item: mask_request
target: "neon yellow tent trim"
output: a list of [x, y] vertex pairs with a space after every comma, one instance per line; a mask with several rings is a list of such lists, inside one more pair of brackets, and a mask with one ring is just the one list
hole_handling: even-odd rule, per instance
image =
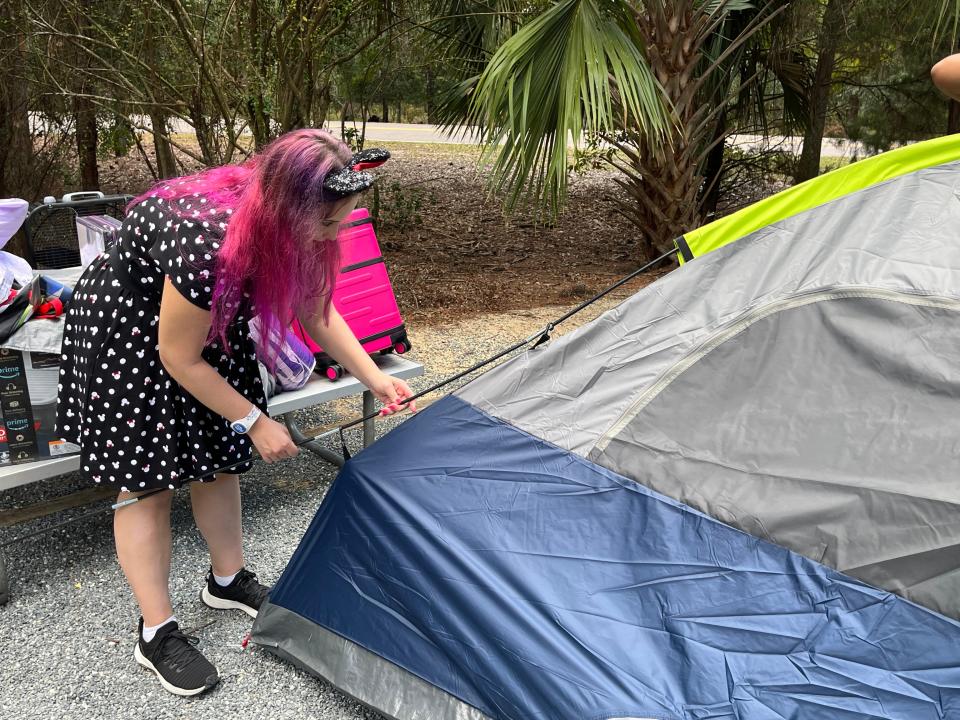
[[681, 262], [689, 261], [765, 227], [784, 219], [858, 191], [925, 168], [934, 167], [960, 158], [960, 133], [914, 144], [856, 162], [800, 184], [687, 233], [677, 241]]

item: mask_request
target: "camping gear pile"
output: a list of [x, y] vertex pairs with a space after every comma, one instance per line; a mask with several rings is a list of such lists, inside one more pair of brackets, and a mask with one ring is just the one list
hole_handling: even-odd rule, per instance
[[[48, 276], [36, 274], [25, 260], [3, 250], [0, 254], [0, 307], [0, 344], [4, 343], [30, 319], [57, 318], [63, 314], [72, 294], [70, 288]], [[27, 215], [28, 205], [26, 201], [17, 199], [0, 199], [0, 248], [5, 246], [21, 226]]]
[[24, 199], [0, 199], [0, 248], [4, 247], [19, 229], [23, 226], [25, 259], [4, 251], [0, 254], [0, 344], [4, 343], [31, 319], [56, 318], [64, 314], [72, 293], [70, 286], [54, 279], [50, 273], [37, 273], [43, 270], [69, 269], [88, 264], [117, 237], [121, 223], [117, 218], [131, 198], [126, 195], [106, 196], [98, 191], [67, 194], [60, 200], [50, 197], [31, 208]]

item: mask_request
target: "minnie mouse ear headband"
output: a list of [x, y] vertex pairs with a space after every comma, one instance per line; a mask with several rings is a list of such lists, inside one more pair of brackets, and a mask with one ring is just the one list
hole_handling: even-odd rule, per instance
[[387, 161], [391, 156], [388, 150], [377, 148], [371, 148], [354, 154], [349, 162], [340, 170], [327, 174], [322, 186], [324, 195], [332, 200], [346, 197], [367, 189], [374, 183], [374, 176], [365, 170], [378, 167]]

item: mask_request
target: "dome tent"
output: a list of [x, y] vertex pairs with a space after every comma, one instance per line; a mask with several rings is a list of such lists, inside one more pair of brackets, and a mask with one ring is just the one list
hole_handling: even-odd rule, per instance
[[256, 622], [253, 639], [394, 718], [668, 718], [677, 720], [799, 718], [948, 718], [960, 716], [960, 545], [960, 421], [960, 139], [952, 137], [904, 148], [823, 176], [678, 239], [685, 264], [587, 326], [498, 367], [405, 423], [345, 466]]

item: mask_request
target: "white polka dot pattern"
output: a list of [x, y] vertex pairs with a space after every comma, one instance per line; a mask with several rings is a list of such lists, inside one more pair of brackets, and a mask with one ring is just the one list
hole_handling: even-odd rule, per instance
[[[230, 430], [229, 422], [198, 402], [169, 376], [160, 361], [157, 341], [158, 309], [147, 297], [119, 285], [104, 253], [89, 266], [77, 283], [67, 317], [61, 363], [57, 425], [60, 436], [81, 446], [81, 469], [93, 482], [129, 492], [160, 487], [176, 488], [183, 482], [233, 462], [245, 462], [231, 473], [248, 471], [251, 452], [249, 439]], [[166, 275], [185, 298], [205, 310], [211, 307], [215, 257], [222, 239], [222, 230], [211, 230], [173, 213], [163, 201], [148, 199], [132, 209], [122, 228], [119, 245], [124, 261], [140, 264], [141, 283], [160, 288]], [[239, 320], [231, 326], [228, 337], [233, 352], [228, 356], [215, 341], [203, 351], [204, 358], [237, 390], [263, 410], [266, 404], [253, 347], [242, 312]], [[190, 211], [181, 200], [181, 215], [189, 219]], [[219, 218], [229, 215], [210, 208]]]

